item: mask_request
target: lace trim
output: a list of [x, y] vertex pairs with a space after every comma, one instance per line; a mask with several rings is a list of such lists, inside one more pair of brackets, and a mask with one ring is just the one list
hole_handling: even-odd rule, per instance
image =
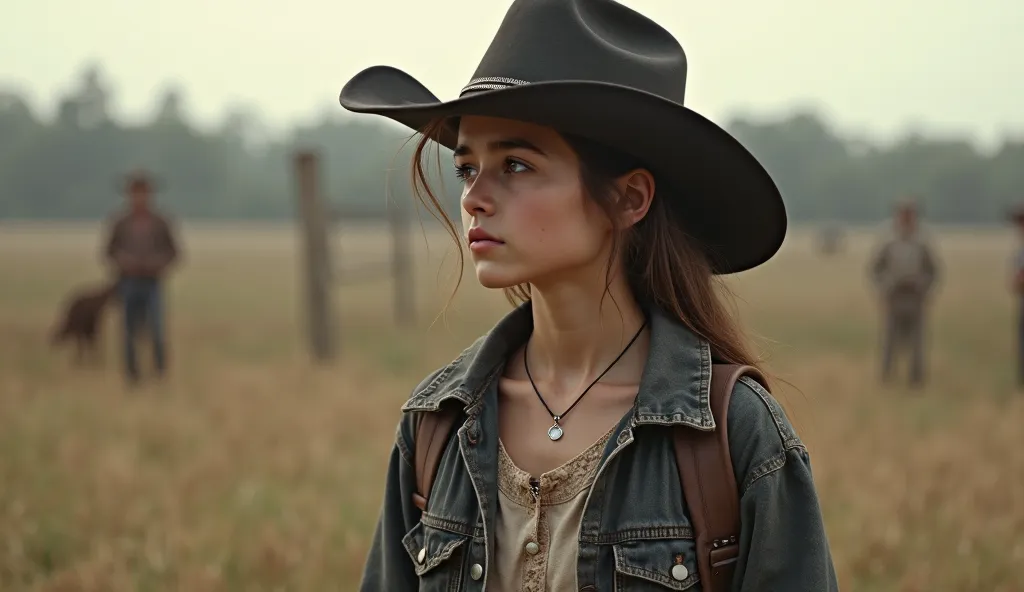
[[[615, 430], [614, 426], [592, 445], [575, 457], [558, 467], [539, 476], [540, 487], [539, 501], [542, 506], [558, 505], [567, 502], [591, 485], [606, 445]], [[498, 483], [499, 488], [509, 499], [526, 508], [531, 508], [536, 504], [530, 486], [531, 475], [517, 466], [508, 454], [499, 438], [499, 460]]]

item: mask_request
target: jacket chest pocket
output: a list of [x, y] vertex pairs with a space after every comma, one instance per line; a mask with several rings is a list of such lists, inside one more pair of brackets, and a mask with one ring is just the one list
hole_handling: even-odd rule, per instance
[[662, 592], [687, 590], [691, 592], [701, 592], [695, 559], [695, 542], [691, 539], [646, 539], [626, 541], [612, 545], [615, 563], [615, 582], [614, 591], [619, 592]]
[[403, 537], [403, 544], [409, 555], [420, 581], [419, 592], [457, 592], [463, 589], [463, 583], [466, 543], [470, 537], [427, 526], [420, 522]]

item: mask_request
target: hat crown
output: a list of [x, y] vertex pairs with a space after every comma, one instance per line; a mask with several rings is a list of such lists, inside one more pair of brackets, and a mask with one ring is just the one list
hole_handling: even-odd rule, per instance
[[616, 84], [648, 92], [682, 104], [685, 93], [687, 62], [683, 48], [667, 30], [645, 16], [613, 0], [516, 0], [509, 9], [464, 93], [534, 83], [572, 80]]

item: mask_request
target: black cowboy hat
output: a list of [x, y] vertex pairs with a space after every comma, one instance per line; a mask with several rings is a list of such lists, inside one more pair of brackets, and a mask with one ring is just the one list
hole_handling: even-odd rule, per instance
[[341, 90], [340, 105], [354, 112], [383, 115], [422, 133], [434, 119], [448, 119], [447, 125], [432, 138], [448, 148], [455, 147], [459, 115], [484, 115], [532, 122], [599, 142], [639, 158], [655, 175], [658, 182], [673, 189], [674, 209], [687, 231], [704, 244], [716, 273], [733, 273], [754, 267], [770, 259], [782, 245], [787, 227], [785, 207], [775, 182], [759, 163], [730, 133], [683, 105], [687, 68], [684, 50], [668, 31], [644, 16], [612, 0], [514, 0], [471, 80], [456, 99], [444, 103], [409, 74], [388, 66], [373, 66], [355, 75]]

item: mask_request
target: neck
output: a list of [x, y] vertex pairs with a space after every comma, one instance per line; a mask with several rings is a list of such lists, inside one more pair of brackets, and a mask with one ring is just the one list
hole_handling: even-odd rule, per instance
[[[557, 391], [577, 394], [606, 369], [631, 341], [644, 322], [643, 312], [621, 275], [609, 286], [609, 293], [605, 295], [603, 273], [599, 282], [575, 282], [563, 281], [544, 286], [533, 285], [531, 298], [534, 327], [529, 343], [530, 372], [535, 380], [553, 386]], [[642, 335], [602, 379], [602, 383], [638, 383], [647, 355], [647, 339]]]

